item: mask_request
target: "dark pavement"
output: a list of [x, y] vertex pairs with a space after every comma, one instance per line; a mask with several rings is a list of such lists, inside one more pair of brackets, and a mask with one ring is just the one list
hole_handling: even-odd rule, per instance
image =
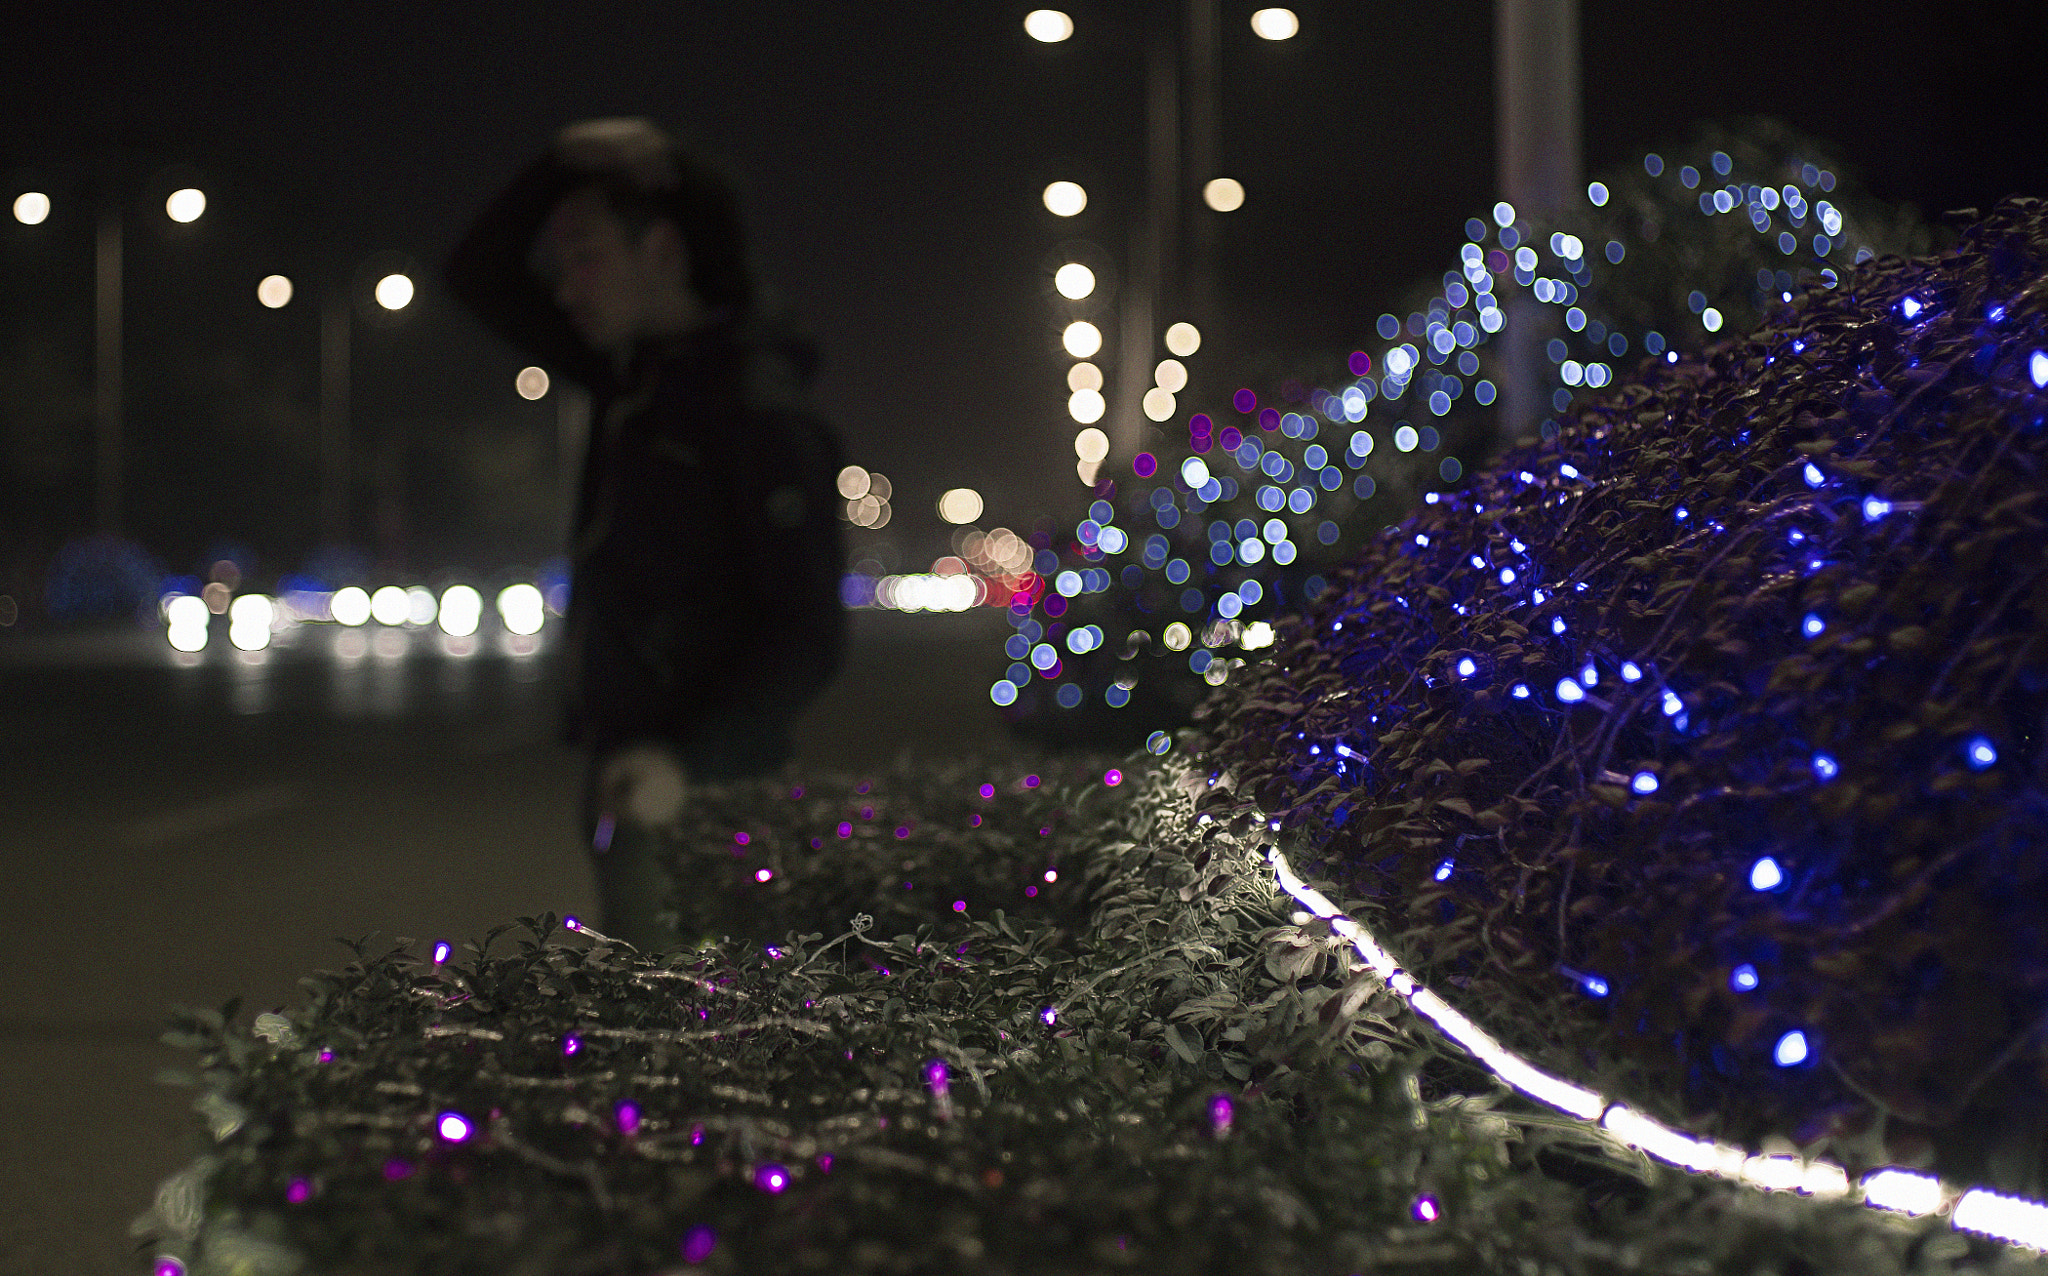
[[[436, 634], [414, 634], [406, 653], [336, 654], [334, 629], [309, 627], [258, 661], [232, 650], [222, 631], [199, 657], [178, 657], [157, 633], [50, 637], [0, 631], [0, 880], [7, 890], [8, 924], [0, 932], [0, 1276], [110, 1276], [147, 1270], [126, 1232], [161, 1180], [200, 1151], [191, 1092], [154, 1083], [159, 1069], [190, 1066], [191, 1056], [156, 1041], [172, 1003], [215, 1007], [238, 994], [253, 1011], [294, 1003], [300, 976], [348, 962], [335, 936], [470, 939], [520, 914], [589, 912], [594, 894], [573, 824], [578, 759], [552, 740], [556, 697], [549, 655], [508, 656], [487, 637], [469, 657], [445, 655]], [[1011, 742], [985, 691], [1003, 670], [1001, 614], [988, 609], [957, 616], [857, 612], [850, 667], [801, 724], [797, 770], [879, 770], [897, 757], [1007, 751]]]

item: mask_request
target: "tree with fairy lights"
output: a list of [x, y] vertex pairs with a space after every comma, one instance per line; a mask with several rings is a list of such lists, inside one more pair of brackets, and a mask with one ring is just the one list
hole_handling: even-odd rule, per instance
[[[1239, 388], [1226, 406], [1193, 405], [1170, 445], [1140, 454], [1096, 485], [1096, 498], [1069, 534], [1040, 535], [1035, 562], [1044, 583], [1012, 599], [1007, 671], [990, 696], [1021, 731], [1051, 742], [1132, 746], [1155, 728], [1184, 722], [1200, 698], [1268, 650], [1272, 617], [1297, 609], [1375, 532], [1485, 463], [1514, 424], [1498, 420], [1495, 340], [1508, 324], [1507, 296], [1525, 290], [1559, 334], [1547, 343], [1551, 404], [1562, 413], [1578, 391], [1610, 385], [1622, 361], [1666, 356], [1754, 326], [1766, 307], [1815, 282], [1833, 286], [1839, 265], [1883, 254], [1929, 252], [1935, 234], [1912, 210], [1879, 202], [1843, 176], [1825, 144], [1765, 118], [1701, 127], [1690, 142], [1605, 171], [1587, 185], [1585, 201], [1539, 226], [1504, 202], [1467, 222], [1457, 264], [1376, 319], [1374, 346], [1277, 375], [1277, 392]], [[1548, 418], [1536, 424], [1546, 438], [1558, 427]]]

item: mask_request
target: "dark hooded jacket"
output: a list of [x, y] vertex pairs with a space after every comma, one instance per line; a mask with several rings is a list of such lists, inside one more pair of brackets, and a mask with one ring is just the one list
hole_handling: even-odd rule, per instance
[[572, 586], [566, 625], [573, 675], [566, 735], [601, 751], [637, 739], [687, 740], [711, 722], [741, 716], [792, 718], [835, 674], [843, 658], [846, 624], [838, 593], [843, 557], [834, 482], [843, 459], [831, 429], [806, 403], [816, 352], [785, 325], [731, 306], [715, 312], [711, 325], [679, 337], [642, 344], [624, 375], [581, 341], [528, 262], [535, 235], [559, 198], [598, 176], [626, 176], [660, 198], [670, 191], [667, 139], [639, 122], [615, 122], [623, 136], [571, 139], [571, 129], [488, 205], [448, 261], [450, 291], [494, 331], [555, 374], [586, 386], [592, 398], [591, 425], [571, 531]]

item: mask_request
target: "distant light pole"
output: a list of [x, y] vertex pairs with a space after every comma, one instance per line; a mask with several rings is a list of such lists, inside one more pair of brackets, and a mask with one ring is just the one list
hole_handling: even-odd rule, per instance
[[[1496, 0], [1495, 41], [1498, 179], [1502, 197], [1513, 206], [1517, 218], [1542, 224], [1562, 209], [1580, 185], [1581, 167], [1579, 32], [1577, 0]], [[1499, 429], [1505, 440], [1532, 429], [1551, 407], [1544, 395], [1547, 340], [1556, 335], [1558, 308], [1539, 303], [1529, 291], [1517, 289], [1507, 305]]]
[[[319, 357], [320, 372], [319, 435], [320, 480], [318, 512], [321, 541], [332, 546], [344, 546], [349, 540], [352, 463], [351, 403], [354, 287], [345, 285], [328, 289], [320, 308]], [[409, 275], [394, 269], [380, 276], [371, 292], [377, 304], [388, 312], [399, 312], [412, 302], [415, 288]], [[258, 284], [258, 300], [269, 309], [287, 306], [294, 294], [293, 284], [283, 275], [268, 275]]]
[[[106, 192], [119, 186], [112, 181], [103, 185], [95, 237], [95, 285], [94, 504], [96, 525], [102, 533], [117, 535], [123, 530], [124, 284], [125, 218], [120, 195]], [[170, 193], [165, 203], [165, 215], [174, 222], [186, 225], [199, 219], [206, 209], [206, 195], [195, 187], [183, 187]], [[13, 216], [21, 225], [38, 226], [48, 219], [53, 207], [50, 197], [42, 191], [25, 191], [12, 201]]]
[[[1148, 30], [1144, 38], [1146, 78], [1146, 163], [1143, 216], [1131, 226], [1121, 312], [1117, 402], [1109, 424], [1110, 454], [1128, 458], [1141, 449], [1147, 420], [1162, 420], [1155, 412], [1174, 392], [1155, 379], [1159, 315], [1169, 305], [1188, 312], [1198, 325], [1211, 326], [1216, 320], [1213, 270], [1216, 228], [1213, 218], [1196, 217], [1184, 252], [1181, 208], [1197, 182], [1206, 208], [1218, 213], [1234, 212], [1246, 199], [1241, 182], [1217, 173], [1218, 64], [1219, 58], [1218, 0], [1186, 0], [1182, 45]], [[1026, 33], [1042, 43], [1062, 43], [1076, 34], [1072, 20], [1060, 11], [1035, 10], [1025, 18]], [[1276, 41], [1291, 38], [1300, 30], [1298, 16], [1286, 8], [1264, 8], [1251, 15], [1251, 28], [1259, 38]], [[1173, 354], [1193, 353], [1201, 328], [1182, 322], [1174, 326], [1191, 334]], [[1048, 208], [1065, 217], [1080, 212], [1080, 205], [1054, 207], [1048, 193]]]

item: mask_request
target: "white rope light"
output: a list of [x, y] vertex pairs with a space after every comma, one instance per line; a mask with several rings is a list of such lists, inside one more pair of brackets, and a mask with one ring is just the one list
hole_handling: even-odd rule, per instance
[[1852, 1187], [1844, 1167], [1825, 1160], [1804, 1161], [1795, 1156], [1752, 1154], [1737, 1146], [1687, 1134], [1585, 1088], [1546, 1073], [1513, 1052], [1406, 972], [1366, 929], [1301, 879], [1276, 844], [1266, 849], [1278, 886], [1307, 912], [1329, 921], [1333, 932], [1349, 942], [1363, 962], [1420, 1015], [1515, 1090], [1601, 1129], [1616, 1142], [1686, 1170], [1773, 1191], [1792, 1191], [1820, 1198], [1850, 1198], [1870, 1207], [1915, 1216], [1947, 1213], [1953, 1228], [2048, 1252], [2048, 1204], [1978, 1188], [1956, 1190], [1927, 1175], [1899, 1168], [1876, 1169]]

